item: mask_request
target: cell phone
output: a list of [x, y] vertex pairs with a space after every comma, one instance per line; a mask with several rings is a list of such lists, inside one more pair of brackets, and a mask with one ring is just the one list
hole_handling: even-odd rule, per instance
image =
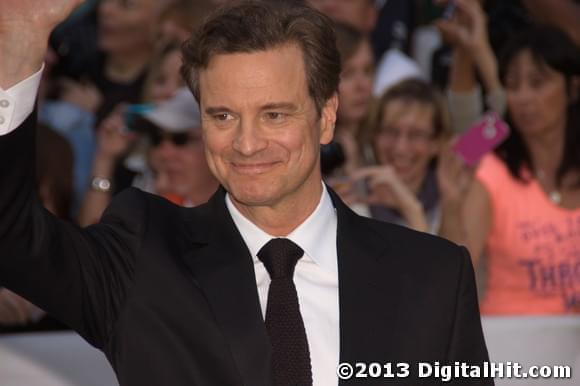
[[447, 20], [451, 19], [456, 10], [457, 6], [456, 5], [455, 0], [449, 0], [445, 9], [443, 12], [441, 17], [446, 20]]
[[467, 165], [474, 166], [485, 154], [494, 149], [504, 141], [509, 136], [510, 130], [508, 124], [502, 120], [495, 112], [488, 112], [477, 122], [468, 129], [458, 140], [452, 147], [456, 154], [460, 156]]
[[153, 110], [154, 106], [153, 104], [128, 104], [123, 114], [123, 117], [126, 127], [129, 131], [134, 131], [136, 128], [135, 122], [145, 114]]

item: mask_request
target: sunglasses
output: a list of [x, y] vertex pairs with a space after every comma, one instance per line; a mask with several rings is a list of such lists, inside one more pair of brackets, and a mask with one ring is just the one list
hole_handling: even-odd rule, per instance
[[170, 133], [158, 131], [150, 132], [149, 136], [152, 146], [155, 147], [159, 146], [164, 140], [170, 141], [174, 146], [179, 147], [183, 147], [191, 142], [199, 140], [199, 138], [193, 136], [189, 133], [186, 132], [182, 133]]

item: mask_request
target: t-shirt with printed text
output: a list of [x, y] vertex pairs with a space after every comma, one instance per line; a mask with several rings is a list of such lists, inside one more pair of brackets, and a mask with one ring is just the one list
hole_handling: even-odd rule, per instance
[[495, 155], [486, 155], [479, 166], [476, 175], [488, 192], [492, 211], [490, 228], [486, 244], [487, 268], [487, 282], [486, 291], [482, 304], [482, 313], [487, 315], [562, 314], [580, 313], [580, 208], [570, 210], [558, 206], [551, 201], [535, 179], [525, 182], [515, 179], [509, 172], [504, 162]]

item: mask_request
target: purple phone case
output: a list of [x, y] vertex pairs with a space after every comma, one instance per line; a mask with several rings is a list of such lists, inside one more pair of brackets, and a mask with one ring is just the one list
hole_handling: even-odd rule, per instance
[[484, 115], [482, 119], [469, 128], [459, 139], [453, 147], [454, 151], [462, 158], [467, 165], [473, 166], [488, 152], [492, 150], [505, 140], [508, 136], [510, 131], [508, 125], [503, 121], [499, 117], [495, 112], [489, 112]]

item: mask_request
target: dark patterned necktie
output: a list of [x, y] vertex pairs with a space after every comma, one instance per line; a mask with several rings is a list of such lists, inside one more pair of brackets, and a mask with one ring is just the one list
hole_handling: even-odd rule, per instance
[[265, 323], [271, 341], [273, 352], [274, 385], [279, 386], [303, 386], [312, 385], [312, 375], [309, 349], [304, 324], [300, 312], [296, 288], [293, 281], [294, 270], [297, 262], [303, 255], [303, 250], [289, 239], [277, 238], [269, 241], [258, 253], [258, 257], [266, 267], [271, 279], [268, 295]]

